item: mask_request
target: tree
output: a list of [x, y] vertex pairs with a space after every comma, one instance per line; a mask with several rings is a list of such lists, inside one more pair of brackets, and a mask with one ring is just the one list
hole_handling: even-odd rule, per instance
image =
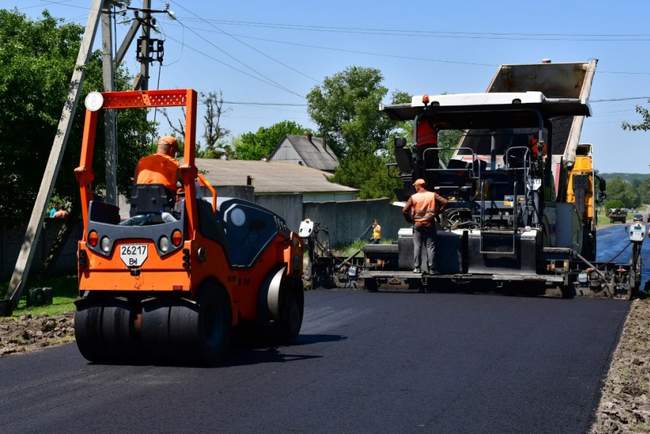
[[639, 206], [641, 202], [638, 192], [632, 185], [632, 184], [620, 178], [615, 178], [608, 181], [607, 186], [607, 196], [608, 202], [611, 206], [612, 201], [620, 201], [623, 205], [623, 207], [630, 208], [635, 208]]
[[[33, 21], [17, 11], [0, 10], [0, 106], [0, 132], [0, 213], [6, 223], [17, 224], [24, 222], [31, 211], [41, 179], [64, 102], [83, 32], [83, 26], [55, 19], [44, 11], [42, 18]], [[124, 110], [118, 112], [118, 141], [119, 151], [118, 184], [121, 192], [127, 192], [137, 159], [151, 150], [146, 138], [153, 134], [153, 126], [148, 122], [144, 111]], [[62, 201], [72, 204], [73, 210], [78, 202], [78, 188], [73, 170], [78, 164], [84, 111], [80, 108], [76, 113], [54, 192]], [[102, 89], [100, 52], [93, 53], [86, 67], [86, 74], [81, 99], [90, 91]], [[103, 122], [100, 118], [96, 139], [95, 157], [96, 187], [101, 190], [104, 185], [104, 163]], [[116, 71], [116, 89], [128, 89], [130, 78], [124, 69]]]
[[221, 118], [225, 111], [222, 91], [210, 92], [206, 94], [201, 94], [202, 99], [201, 101], [205, 107], [204, 122], [204, 129], [203, 138], [205, 141], [205, 150], [200, 154], [204, 158], [219, 158], [224, 154], [224, 150], [220, 148], [224, 139], [230, 134], [230, 131], [222, 126], [221, 122]]
[[268, 158], [283, 139], [288, 135], [300, 135], [312, 132], [310, 130], [293, 121], [281, 121], [269, 127], [261, 127], [255, 132], [250, 132], [244, 133], [234, 139], [232, 146], [235, 159], [250, 160], [259, 160], [263, 158]]
[[635, 124], [626, 121], [622, 123], [622, 129], [630, 131], [646, 131], [650, 130], [650, 110], [647, 109], [639, 105], [637, 105], [635, 109], [636, 112], [641, 115], [642, 119], [641, 122]]
[[387, 169], [385, 164], [394, 160], [387, 142], [395, 124], [377, 109], [389, 90], [382, 85], [383, 77], [378, 69], [352, 66], [325, 79], [322, 85], [314, 87], [307, 96], [309, 114], [318, 126], [320, 134], [339, 157], [340, 164], [331, 180], [360, 189], [358, 197], [365, 198], [386, 196], [393, 197], [395, 188], [400, 185], [394, 169]]
[[384, 146], [393, 124], [385, 115], [378, 110], [379, 105], [387, 93], [387, 89], [382, 84], [383, 76], [378, 69], [353, 66], [330, 77], [326, 77], [322, 85], [314, 87], [307, 95], [308, 111], [311, 117], [319, 127], [319, 134], [325, 137], [329, 146], [340, 156], [344, 156], [349, 153], [368, 152], [373, 152]]

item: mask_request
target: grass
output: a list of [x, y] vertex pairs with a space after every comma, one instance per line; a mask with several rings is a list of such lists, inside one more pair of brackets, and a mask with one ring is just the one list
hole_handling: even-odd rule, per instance
[[[24, 295], [20, 300], [17, 307], [14, 311], [12, 316], [16, 317], [27, 314], [38, 315], [58, 315], [75, 311], [74, 301], [78, 296], [77, 276], [63, 276], [43, 279], [39, 278], [30, 278], [24, 290], [37, 287], [52, 287], [53, 291], [53, 304], [44, 306], [31, 306], [27, 307]], [[9, 283], [4, 283], [0, 285], [0, 294], [5, 295]]]
[[[359, 239], [349, 244], [342, 246], [334, 250], [335, 254], [339, 256], [347, 257], [351, 255], [359, 250], [369, 243], [369, 241], [363, 239]], [[383, 239], [379, 242], [382, 244], [389, 244], [393, 243], [393, 240], [389, 239]]]

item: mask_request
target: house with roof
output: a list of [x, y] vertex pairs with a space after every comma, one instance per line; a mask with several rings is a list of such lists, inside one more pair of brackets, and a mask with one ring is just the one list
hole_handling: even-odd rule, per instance
[[284, 161], [294, 163], [315, 169], [332, 173], [338, 166], [338, 158], [330, 147], [327, 146], [324, 139], [320, 137], [315, 137], [310, 134], [306, 135], [288, 135], [280, 142], [275, 150], [268, 159], [271, 161]]
[[307, 203], [317, 203], [353, 201], [357, 198], [357, 189], [328, 181], [332, 173], [287, 161], [226, 160], [196, 158], [196, 164], [198, 169], [210, 182], [222, 196], [234, 196], [255, 202], [273, 211], [285, 219], [290, 228], [297, 230], [300, 222], [303, 218], [303, 205]]

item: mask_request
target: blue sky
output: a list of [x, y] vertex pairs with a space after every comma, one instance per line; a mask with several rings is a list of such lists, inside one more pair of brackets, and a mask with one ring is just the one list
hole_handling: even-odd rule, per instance
[[[237, 2], [177, 0], [170, 4], [179, 21], [159, 17], [160, 28], [167, 35], [165, 61], [161, 70], [160, 87], [192, 87], [202, 91], [222, 89], [225, 100], [302, 104], [302, 96], [326, 76], [352, 65], [372, 66], [381, 69], [387, 87], [413, 93], [482, 92], [500, 63], [535, 63], [544, 57], [558, 61], [578, 61], [599, 58], [591, 99], [650, 96], [650, 32], [647, 28], [650, 6], [648, 1], [576, 1], [472, 0], [449, 2], [418, 1], [404, 2], [372, 0], [284, 1], [245, 0]], [[592, 103], [593, 117], [586, 120], [581, 141], [593, 143], [597, 168], [602, 171], [650, 172], [650, 133], [625, 132], [620, 127], [621, 121], [638, 119], [633, 107], [640, 101]], [[231, 105], [224, 119], [225, 126], [237, 134], [288, 119], [313, 127], [304, 107], [288, 106], [282, 107]], [[55, 16], [83, 23], [91, 0], [0, 0], [1, 8], [17, 7], [30, 16], [38, 16], [45, 7]], [[381, 31], [368, 34], [367, 28], [444, 32], [473, 32], [477, 34], [431, 34], [415, 37]], [[128, 54], [127, 66], [134, 72], [136, 68], [134, 49]], [[352, 53], [309, 47], [303, 45], [326, 47], [356, 51]], [[152, 70], [152, 88], [156, 82], [158, 66]], [[127, 26], [122, 24], [117, 27], [120, 40]], [[389, 56], [418, 57], [430, 60], [403, 59]], [[162, 8], [165, 2], [153, 0], [153, 6]], [[229, 63], [240, 71], [229, 68], [217, 61]], [[336, 27], [340, 29], [322, 31], [322, 27]], [[363, 54], [358, 51], [377, 53], [382, 56]], [[432, 59], [462, 63], [433, 62]]]

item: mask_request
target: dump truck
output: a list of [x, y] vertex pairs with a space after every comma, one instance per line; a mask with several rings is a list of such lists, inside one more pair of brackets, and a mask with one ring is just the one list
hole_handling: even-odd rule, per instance
[[[382, 281], [400, 279], [423, 288], [431, 288], [445, 280], [451, 283], [486, 282], [543, 292], [550, 286], [559, 287], [564, 297], [587, 293], [623, 296], [635, 294], [640, 280], [640, 260], [622, 264], [596, 262], [596, 201], [604, 195], [605, 184], [594, 172], [591, 144], [580, 143], [580, 134], [585, 117], [591, 114], [588, 99], [596, 66], [594, 61], [573, 63], [549, 63], [501, 66], [484, 93], [413, 96], [411, 103], [379, 107], [392, 120], [414, 122], [413, 146], [400, 138], [395, 140], [396, 161], [403, 187], [396, 192], [399, 200], [404, 202], [413, 192], [413, 182], [420, 177], [438, 193], [450, 200], [449, 204], [437, 217], [437, 275], [413, 273], [413, 229], [407, 226], [399, 231], [396, 244], [364, 247], [368, 265], [360, 275], [369, 291], [375, 291]], [[438, 135], [445, 130], [462, 131], [461, 139], [447, 162], [443, 157], [449, 150], [438, 147]], [[385, 258], [380, 263], [398, 264], [390, 269], [375, 265], [378, 258]], [[397, 260], [385, 261], [386, 255], [392, 255]]]
[[[253, 203], [238, 199], [217, 196], [217, 192], [197, 170], [195, 163], [197, 95], [193, 89], [159, 90], [92, 93], [87, 97], [80, 163], [75, 172], [80, 189], [83, 224], [83, 235], [78, 244], [78, 274], [79, 298], [76, 302], [75, 335], [79, 350], [86, 359], [95, 362], [127, 362], [144, 359], [213, 364], [220, 361], [227, 352], [233, 327], [248, 324], [267, 336], [289, 343], [298, 336], [302, 323], [304, 300], [302, 282], [302, 243], [279, 216]], [[157, 184], [135, 185], [131, 196], [129, 219], [121, 219], [118, 207], [103, 201], [95, 193], [93, 163], [96, 127], [103, 110], [150, 109], [155, 107], [181, 107], [185, 109], [185, 129], [183, 161], [179, 169], [179, 189], [175, 193]], [[200, 186], [210, 191], [209, 197], [202, 197]]]
[[607, 215], [610, 219], [610, 223], [614, 224], [617, 223], [625, 223], [627, 219], [627, 210], [622, 208], [611, 208], [608, 213]]

